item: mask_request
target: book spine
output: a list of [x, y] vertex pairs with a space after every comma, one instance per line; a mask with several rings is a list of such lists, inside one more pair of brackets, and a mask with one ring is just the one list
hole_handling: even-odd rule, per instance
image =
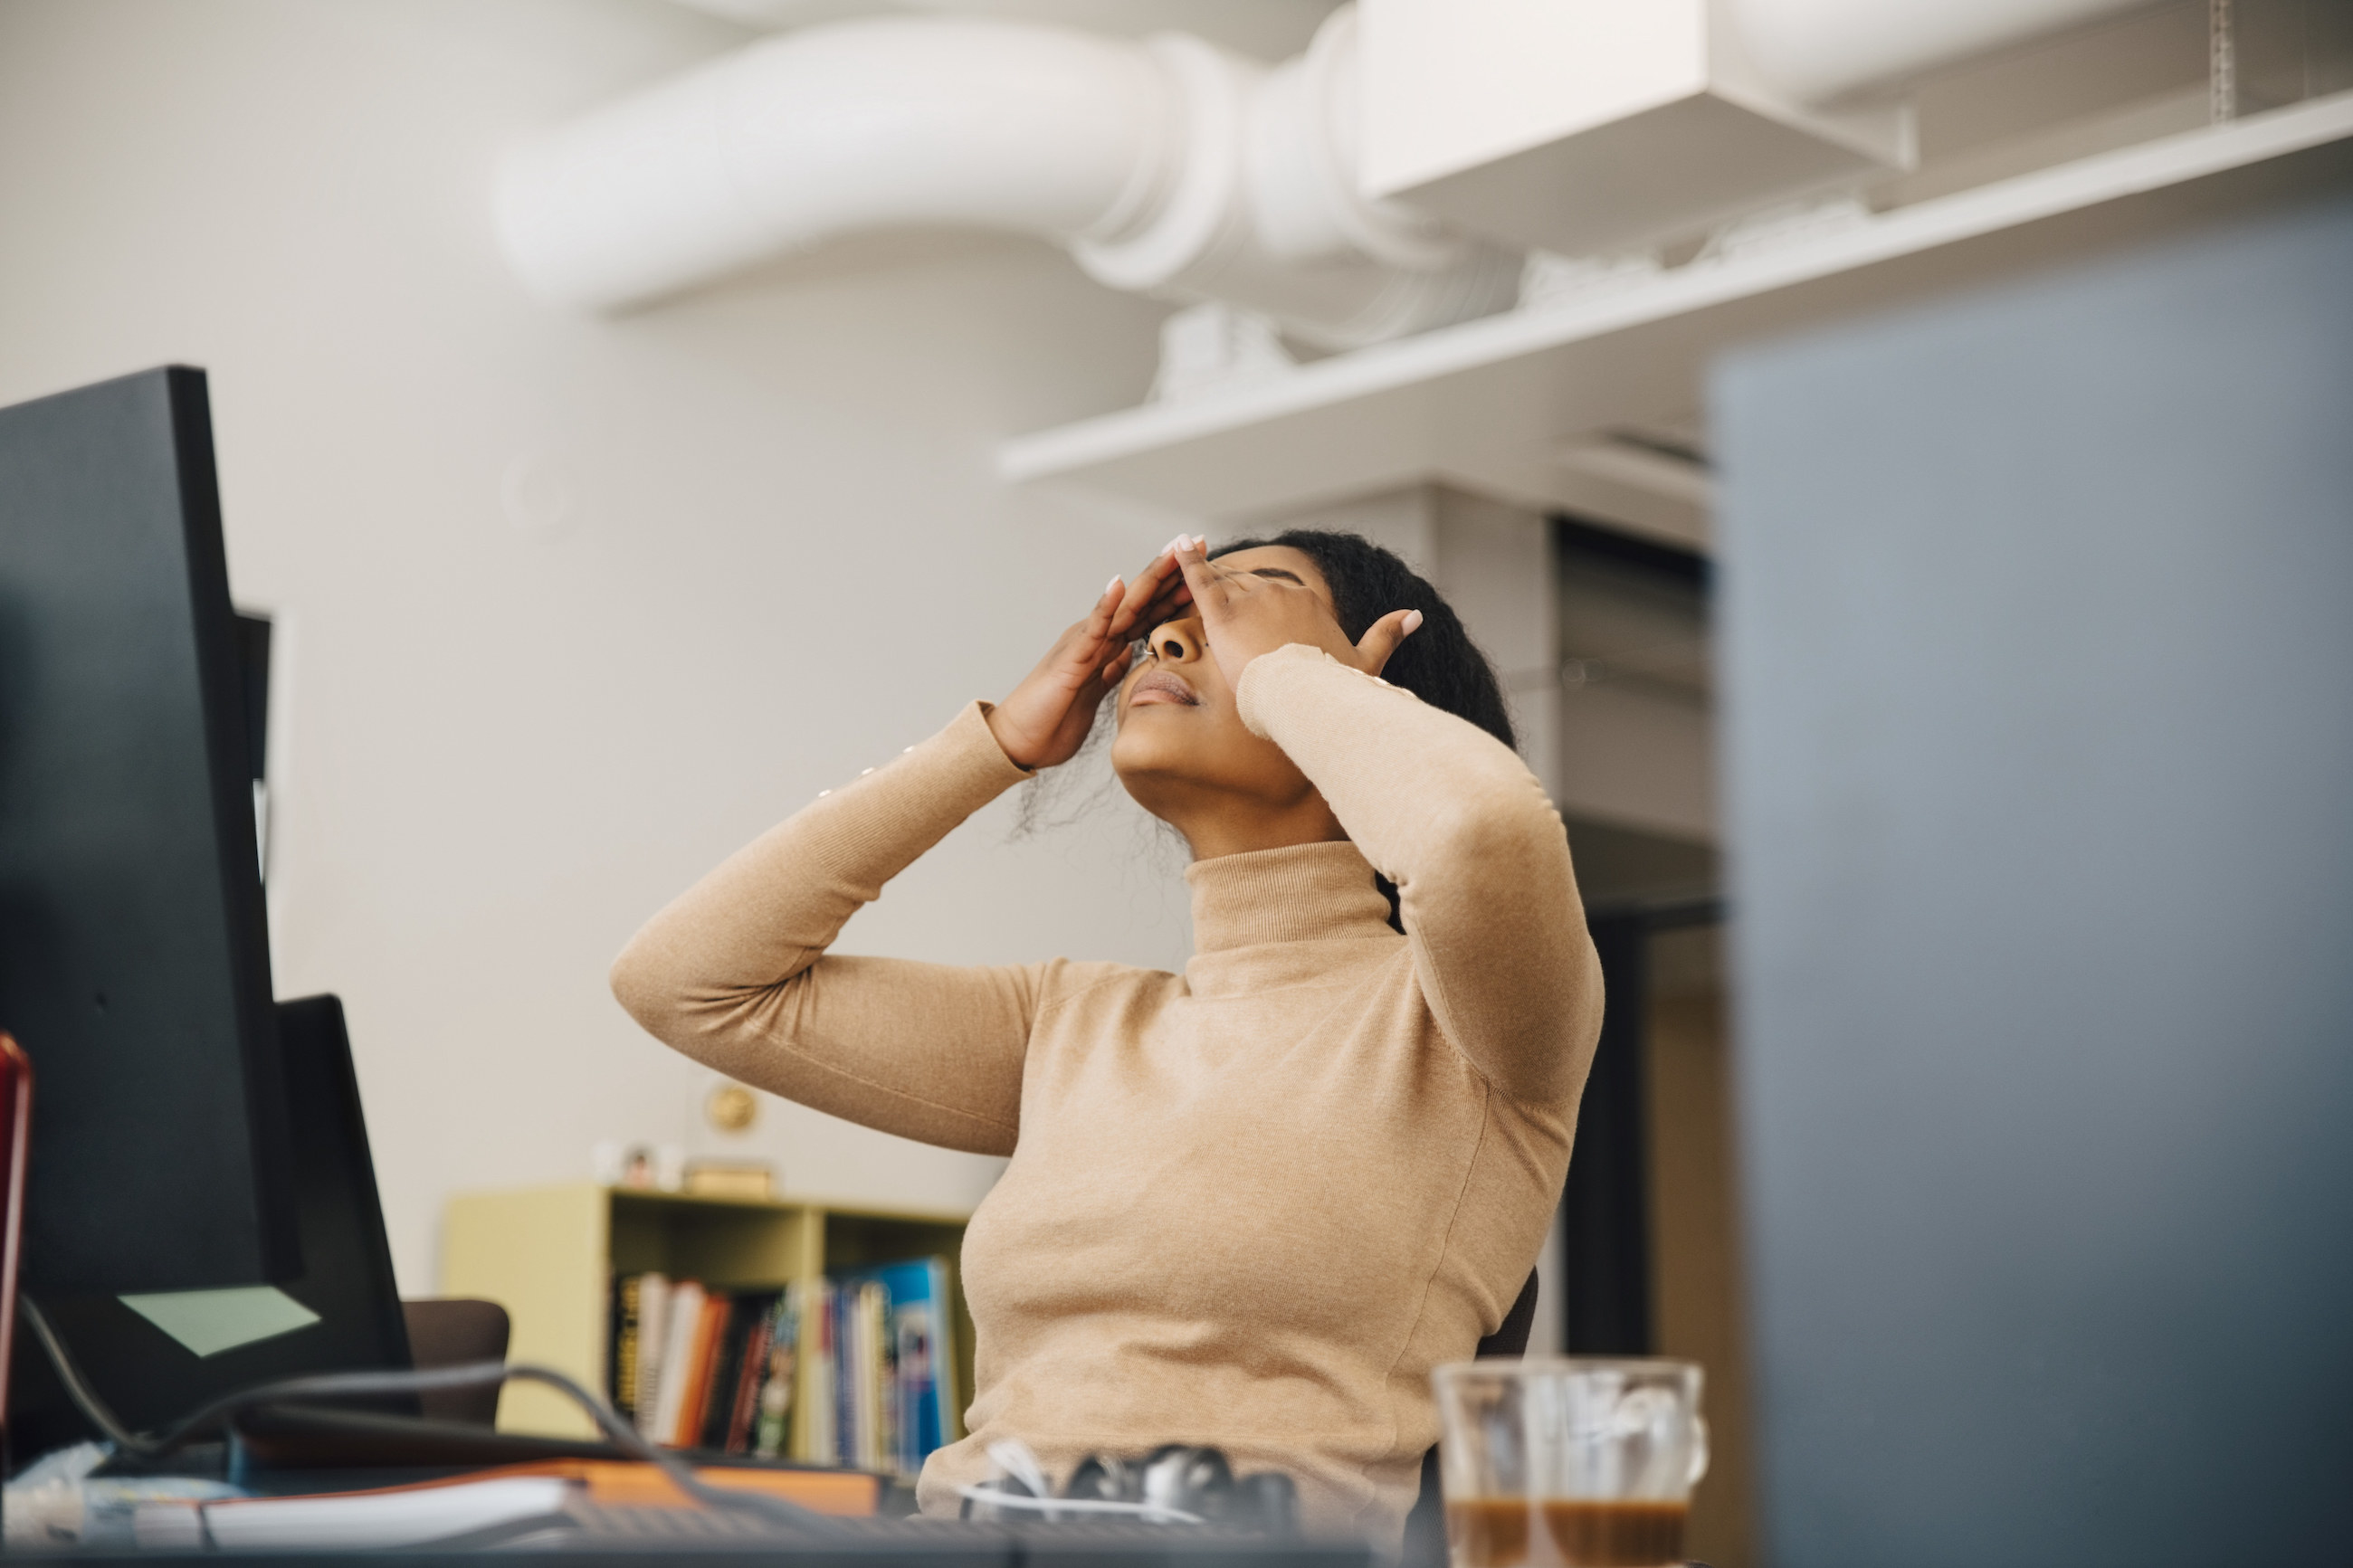
[[766, 1358], [768, 1325], [765, 1320], [755, 1321], [746, 1333], [735, 1372], [732, 1399], [721, 1447], [723, 1452], [733, 1455], [749, 1453], [757, 1415], [757, 1398]]
[[827, 1384], [828, 1411], [827, 1463], [844, 1464], [852, 1463], [852, 1451], [849, 1447], [852, 1431], [842, 1408], [847, 1390], [842, 1375], [844, 1347], [842, 1342], [846, 1328], [839, 1312], [839, 1292], [828, 1284], [821, 1306], [825, 1320], [828, 1364]]
[[849, 1455], [845, 1447], [846, 1435], [841, 1416], [841, 1384], [839, 1374], [842, 1324], [839, 1292], [828, 1286], [822, 1302], [827, 1337], [828, 1366], [828, 1382], [829, 1414], [828, 1427], [828, 1462], [839, 1464], [848, 1462]]
[[670, 1280], [658, 1271], [638, 1275], [639, 1299], [638, 1354], [631, 1394], [634, 1421], [641, 1436], [652, 1440], [656, 1434], [662, 1361], [669, 1336], [669, 1306], [673, 1290]]
[[904, 1444], [906, 1431], [892, 1296], [886, 1284], [875, 1286], [872, 1311], [876, 1367], [877, 1451], [881, 1467], [897, 1475], [912, 1473]]
[[750, 1298], [737, 1295], [728, 1302], [712, 1354], [701, 1422], [696, 1432], [696, 1447], [709, 1451], [723, 1451], [735, 1402], [735, 1384], [740, 1373], [749, 1323]]
[[724, 1453], [744, 1455], [751, 1450], [757, 1417], [759, 1395], [766, 1374], [775, 1315], [773, 1302], [764, 1298], [752, 1303], [754, 1309], [745, 1326], [738, 1355], [733, 1401], [722, 1443]]
[[672, 1442], [681, 1448], [695, 1448], [701, 1442], [719, 1344], [729, 1313], [730, 1302], [728, 1297], [714, 1291], [705, 1293], [696, 1324], [691, 1359], [681, 1370], [686, 1375], [686, 1386]]
[[837, 1342], [841, 1347], [839, 1378], [843, 1405], [843, 1462], [857, 1468], [871, 1468], [870, 1447], [871, 1418], [865, 1374], [867, 1357], [860, 1289], [856, 1285], [844, 1285], [839, 1293], [838, 1311], [842, 1321]]
[[848, 1283], [840, 1289], [838, 1310], [841, 1317], [839, 1374], [843, 1406], [843, 1463], [857, 1468], [869, 1468], [863, 1321], [859, 1287]]
[[669, 1304], [653, 1421], [649, 1435], [653, 1441], [675, 1446], [682, 1415], [689, 1394], [696, 1337], [701, 1323], [703, 1291], [700, 1285], [688, 1279], [673, 1285]]
[[826, 1347], [821, 1310], [815, 1287], [803, 1286], [798, 1324], [801, 1385], [796, 1395], [801, 1409], [797, 1420], [795, 1458], [812, 1463], [827, 1463], [822, 1415], [828, 1396], [823, 1366], [829, 1352]]
[[829, 1284], [820, 1283], [817, 1289], [814, 1303], [820, 1326], [819, 1364], [822, 1372], [822, 1389], [817, 1410], [822, 1418], [815, 1458], [824, 1464], [841, 1464], [839, 1406], [837, 1391], [838, 1376], [837, 1321], [835, 1293]]
[[934, 1374], [932, 1323], [934, 1311], [934, 1299], [915, 1299], [901, 1303], [894, 1297], [892, 1335], [895, 1355], [895, 1394], [900, 1424], [899, 1463], [902, 1474], [916, 1474], [929, 1452], [940, 1446], [935, 1404], [937, 1386]]
[[792, 1427], [796, 1412], [799, 1360], [801, 1289], [796, 1285], [780, 1297], [771, 1328], [767, 1364], [759, 1395], [758, 1426], [753, 1452], [764, 1458], [783, 1458], [795, 1449]]
[[928, 1323], [930, 1357], [928, 1370], [932, 1383], [930, 1397], [934, 1426], [927, 1440], [934, 1448], [954, 1443], [961, 1435], [961, 1407], [958, 1402], [955, 1316], [958, 1309], [949, 1267], [944, 1259], [932, 1258], [925, 1265], [933, 1308]]
[[641, 1279], [633, 1275], [616, 1278], [608, 1317], [608, 1338], [605, 1394], [623, 1420], [633, 1422], [635, 1385], [638, 1355], [638, 1310]]

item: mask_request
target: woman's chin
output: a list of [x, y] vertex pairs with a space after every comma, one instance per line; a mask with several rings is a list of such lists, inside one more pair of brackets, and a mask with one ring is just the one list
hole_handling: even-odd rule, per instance
[[1183, 743], [1185, 740], [1159, 723], [1137, 723], [1132, 714], [1114, 740], [1110, 754], [1113, 770], [1133, 792], [1139, 784], [1164, 787], [1171, 783], [1187, 782], [1198, 771], [1198, 746]]

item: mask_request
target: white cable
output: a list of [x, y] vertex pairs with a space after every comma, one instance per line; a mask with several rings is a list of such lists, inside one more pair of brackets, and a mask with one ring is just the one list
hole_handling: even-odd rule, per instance
[[1203, 1517], [1179, 1510], [1148, 1503], [1096, 1500], [1029, 1497], [997, 1490], [984, 1484], [962, 1484], [955, 1489], [961, 1497], [979, 1504], [1050, 1512], [1071, 1512], [1136, 1517], [1158, 1521], [1194, 1524], [1208, 1522]]

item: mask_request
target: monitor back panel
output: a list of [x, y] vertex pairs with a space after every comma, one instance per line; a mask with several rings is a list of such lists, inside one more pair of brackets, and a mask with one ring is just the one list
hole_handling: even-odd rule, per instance
[[1751, 352], [1718, 371], [1715, 392], [1739, 1089], [1768, 1556], [1789, 1568], [2340, 1561], [2353, 1534], [2353, 200], [2337, 200], [1906, 314]]
[[0, 410], [0, 1025], [18, 1036], [36, 1079], [24, 1276], [31, 1290], [165, 1289], [248, 1284], [299, 1267], [238, 679], [202, 373], [155, 371]]
[[[101, 1398], [133, 1429], [157, 1431], [214, 1399], [267, 1381], [317, 1373], [406, 1368], [411, 1358], [377, 1193], [358, 1086], [340, 1001], [325, 994], [278, 1005], [292, 1138], [303, 1269], [273, 1288], [301, 1309], [273, 1332], [234, 1343], [189, 1346], [112, 1294], [47, 1296], [42, 1306]], [[21, 1457], [94, 1436], [28, 1335], [19, 1334], [9, 1416], [11, 1440]], [[419, 1408], [414, 1395], [355, 1402], [364, 1408], [414, 1415]]]

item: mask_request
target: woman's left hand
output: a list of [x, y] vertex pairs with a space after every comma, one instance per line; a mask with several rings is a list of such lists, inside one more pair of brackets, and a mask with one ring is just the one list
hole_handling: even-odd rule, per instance
[[1128, 584], [1116, 576], [1107, 584], [1089, 616], [1067, 628], [1029, 675], [987, 714], [987, 725], [1010, 761], [1028, 771], [1060, 764], [1077, 752], [1094, 721], [1098, 703], [1125, 676], [1133, 658], [1126, 638], [1174, 613], [1189, 595], [1172, 556], [1178, 542], [1173, 542]]
[[1202, 623], [1208, 647], [1229, 686], [1238, 690], [1244, 668], [1259, 656], [1296, 642], [1321, 648], [1337, 661], [1377, 676], [1398, 646], [1422, 623], [1419, 610], [1397, 610], [1378, 617], [1357, 642], [1350, 643], [1323, 598], [1303, 584], [1220, 566], [1207, 557], [1205, 542], [1196, 537], [1181, 540], [1175, 555]]

